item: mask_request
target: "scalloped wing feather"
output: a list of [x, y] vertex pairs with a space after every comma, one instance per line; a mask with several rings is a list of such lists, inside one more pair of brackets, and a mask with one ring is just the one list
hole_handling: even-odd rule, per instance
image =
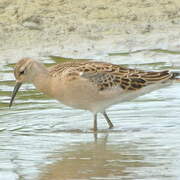
[[101, 91], [106, 90], [110, 88], [120, 88], [127, 91], [131, 91], [140, 89], [151, 84], [160, 83], [164, 83], [174, 77], [173, 73], [168, 71], [155, 72], [153, 71], [145, 71], [134, 69], [124, 67], [119, 65], [115, 65], [108, 63], [87, 61], [79, 62], [75, 61], [77, 62], [67, 62], [59, 64], [56, 65], [49, 69], [49, 74], [52, 76], [58, 76], [60, 77], [64, 72], [66, 75], [67, 79], [72, 80], [79, 78], [84, 78], [88, 80], [92, 83], [97, 86], [98, 90]]

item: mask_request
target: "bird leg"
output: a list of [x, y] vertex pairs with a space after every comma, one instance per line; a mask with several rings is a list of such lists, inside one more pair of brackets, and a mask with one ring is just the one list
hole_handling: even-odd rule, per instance
[[114, 125], [113, 124], [109, 118], [105, 111], [104, 110], [103, 115], [105, 118], [109, 126], [109, 129], [113, 128]]
[[94, 114], [94, 126], [93, 130], [96, 131], [97, 131], [97, 114]]

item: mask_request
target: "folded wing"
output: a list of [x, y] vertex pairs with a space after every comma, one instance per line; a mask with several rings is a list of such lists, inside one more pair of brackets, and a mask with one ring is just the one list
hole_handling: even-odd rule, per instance
[[136, 71], [127, 73], [111, 72], [87, 72], [89, 73], [84, 72], [80, 75], [84, 78], [88, 79], [91, 83], [96, 84], [100, 92], [101, 91], [106, 90], [112, 88], [122, 88], [123, 90], [130, 91], [137, 90], [149, 85], [157, 83], [164, 83], [172, 79], [173, 75], [172, 73], [168, 71], [154, 72], [147, 72], [134, 70]]

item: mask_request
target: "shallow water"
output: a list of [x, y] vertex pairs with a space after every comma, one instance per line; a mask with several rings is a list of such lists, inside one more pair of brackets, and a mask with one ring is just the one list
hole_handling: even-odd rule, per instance
[[[115, 105], [108, 110], [108, 114], [116, 127], [108, 131], [106, 122], [101, 115], [99, 115], [98, 124], [99, 130], [96, 136], [90, 129], [93, 123], [91, 114], [85, 111], [71, 109], [41, 94], [30, 84], [24, 84], [17, 95], [15, 103], [11, 109], [7, 108], [14, 85], [14, 77], [12, 73], [13, 64], [6, 64], [5, 62], [0, 70], [0, 180], [28, 179], [53, 180], [62, 180], [66, 179], [71, 180], [87, 179], [98, 180], [142, 179], [149, 180], [180, 180], [180, 174], [179, 170], [180, 164], [180, 92], [179, 94], [180, 84], [175, 84], [166, 88], [161, 89], [136, 99], [131, 102]], [[129, 64], [133, 67], [144, 69], [165, 69], [180, 70], [180, 65], [178, 61], [180, 57], [179, 53], [162, 52], [140, 51], [132, 55], [122, 56], [116, 52], [106, 59], [114, 63]], [[42, 58], [46, 64], [55, 62], [47, 58]]]

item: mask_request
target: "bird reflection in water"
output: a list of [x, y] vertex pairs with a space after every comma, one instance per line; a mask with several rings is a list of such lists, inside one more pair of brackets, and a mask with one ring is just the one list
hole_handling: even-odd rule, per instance
[[116, 179], [122, 177], [127, 177], [132, 178], [134, 176], [130, 170], [132, 168], [151, 167], [155, 165], [144, 160], [144, 156], [139, 154], [137, 149], [138, 145], [131, 142], [127, 142], [123, 144], [111, 144], [108, 140], [108, 134], [106, 134], [92, 142], [82, 143], [77, 144], [68, 146], [66, 152], [60, 153], [56, 156], [56, 159], [60, 159], [54, 163], [49, 165], [42, 170], [42, 173], [39, 179], [42, 180], [63, 180], [87, 179], [91, 178], [92, 179], [96, 178], [105, 179]]

